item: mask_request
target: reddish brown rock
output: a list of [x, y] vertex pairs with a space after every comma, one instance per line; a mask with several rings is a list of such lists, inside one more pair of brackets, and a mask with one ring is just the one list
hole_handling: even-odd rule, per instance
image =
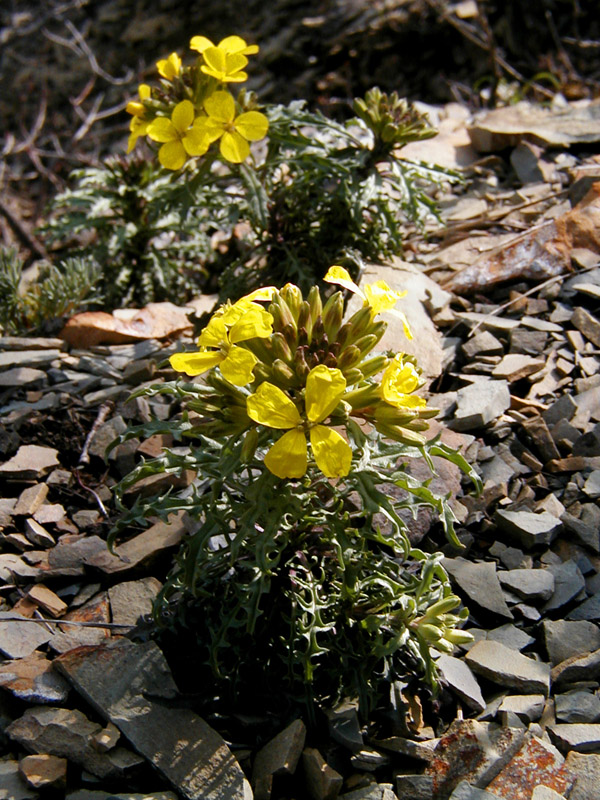
[[539, 784], [550, 787], [561, 795], [567, 796], [574, 780], [565, 764], [562, 755], [553, 747], [532, 736], [523, 746], [510, 762], [492, 781], [486, 788], [489, 792], [507, 800], [530, 800], [534, 788]]

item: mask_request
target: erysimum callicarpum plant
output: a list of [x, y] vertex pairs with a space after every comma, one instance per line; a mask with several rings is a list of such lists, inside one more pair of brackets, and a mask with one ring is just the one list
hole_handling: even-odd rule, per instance
[[[138, 390], [134, 396], [167, 395], [181, 403], [181, 415], [168, 421], [157, 420], [127, 431], [119, 440], [170, 432], [176, 446], [141, 464], [117, 487], [123, 515], [110, 537], [112, 542], [133, 524], [179, 511], [188, 513], [192, 532], [185, 538], [156, 606], [156, 619], [163, 625], [196, 637], [199, 664], [213, 673], [209, 685], [236, 702], [249, 695], [305, 704], [310, 712], [346, 697], [358, 697], [366, 715], [395, 679], [418, 674], [436, 688], [436, 657], [472, 637], [460, 628], [468, 613], [453, 593], [439, 553], [427, 553], [409, 543], [410, 513], [425, 505], [436, 511], [448, 538], [458, 544], [453, 526], [454, 516], [446, 498], [434, 495], [427, 483], [412, 476], [409, 463], [422, 458], [433, 470], [433, 456], [452, 461], [479, 486], [479, 479], [462, 456], [435, 437], [427, 438], [428, 419], [438, 413], [414, 392], [423, 384], [415, 358], [404, 353], [375, 353], [386, 326], [378, 315], [392, 312], [400, 294], [381, 281], [359, 288], [345, 269], [336, 265], [325, 274], [324, 282], [341, 286], [363, 297], [363, 306], [344, 323], [342, 291], [335, 291], [325, 300], [317, 285], [305, 297], [296, 285], [261, 287], [237, 301], [220, 306], [201, 333], [196, 351], [172, 354], [169, 361], [182, 378]], [[144, 478], [163, 473], [176, 475], [190, 469], [197, 478], [185, 492], [138, 498], [130, 509], [124, 506], [125, 493]]]
[[420, 224], [436, 209], [427, 191], [439, 183], [458, 179], [455, 174], [437, 167], [400, 158], [400, 150], [406, 143], [436, 135], [427, 118], [394, 93], [387, 95], [375, 88], [354, 103], [355, 116], [343, 125], [307, 110], [302, 101], [259, 108], [257, 98], [243, 88], [234, 95], [233, 88], [246, 81], [248, 60], [259, 48], [231, 35], [215, 45], [203, 36], [193, 36], [189, 47], [198, 57], [187, 66], [176, 52], [157, 62], [158, 82], [140, 84], [137, 96], [126, 105], [130, 118], [129, 152], [144, 142], [157, 153], [159, 171], [151, 159], [132, 156], [76, 173], [77, 187], [60, 195], [55, 202], [56, 213], [45, 234], [61, 246], [94, 256], [105, 268], [104, 290], [106, 307], [167, 299], [180, 303], [198, 293], [219, 290], [222, 298], [235, 300], [257, 286], [293, 281], [305, 292], [318, 281], [332, 263], [344, 264], [355, 278], [364, 263], [400, 253], [405, 221]]

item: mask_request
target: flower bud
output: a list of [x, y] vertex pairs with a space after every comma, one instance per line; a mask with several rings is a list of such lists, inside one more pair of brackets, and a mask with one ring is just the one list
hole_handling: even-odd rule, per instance
[[468, 632], [458, 629], [452, 629], [450, 630], [446, 630], [444, 634], [444, 638], [450, 642], [455, 645], [464, 644], [474, 641], [474, 635]]
[[[372, 313], [370, 307], [364, 306], [355, 313], [344, 325], [340, 331], [340, 335], [346, 328], [345, 338], [345, 342], [342, 342], [342, 346], [347, 346], [354, 343], [358, 339], [368, 333], [371, 333], [371, 328], [373, 324], [372, 319]], [[340, 336], [337, 340], [341, 341]]]
[[296, 319], [289, 306], [281, 296], [275, 295], [273, 302], [269, 306], [268, 310], [272, 315], [274, 319], [273, 326], [275, 331], [282, 331], [287, 325], [291, 325], [295, 330], [296, 326]]
[[410, 431], [405, 428], [378, 421], [376, 421], [375, 426], [378, 431], [384, 435], [402, 444], [413, 447], [421, 447], [426, 441], [425, 437], [415, 432]]
[[[375, 384], [368, 384], [348, 392], [344, 396], [344, 400], [350, 404], [353, 410], [366, 408], [373, 405], [379, 401], [379, 387]], [[348, 379], [345, 375], [347, 382]]]
[[329, 342], [327, 334], [325, 332], [323, 324], [322, 317], [320, 316], [315, 319], [312, 329], [312, 333], [311, 336], [312, 342], [328, 348]]
[[298, 319], [300, 305], [303, 301], [302, 293], [298, 287], [293, 284], [288, 283], [281, 289], [279, 293], [284, 302], [286, 303], [294, 320]]
[[293, 363], [296, 374], [304, 382], [310, 371], [310, 368], [306, 359], [304, 348], [299, 347], [294, 355]]
[[389, 358], [383, 355], [379, 355], [371, 358], [361, 363], [360, 368], [362, 373], [365, 378], [369, 378], [383, 370], [389, 364]]
[[362, 353], [358, 346], [352, 345], [346, 348], [345, 348], [337, 360], [337, 365], [340, 370], [344, 371], [357, 365], [360, 361], [362, 357]]
[[290, 349], [293, 355], [297, 348], [298, 344], [298, 333], [295, 324], [286, 324], [281, 330]]
[[320, 318], [322, 313], [322, 304], [320, 292], [316, 285], [311, 288], [308, 297], [308, 302], [310, 309], [310, 314], [313, 328], [318, 318]]
[[359, 349], [362, 358], [369, 353], [377, 343], [378, 340], [376, 336], [372, 334], [368, 334], [358, 339], [354, 342], [354, 346]]
[[293, 357], [291, 349], [283, 333], [277, 331], [270, 338], [271, 345], [273, 353], [276, 359], [280, 359], [287, 362], [291, 362]]
[[342, 293], [338, 291], [333, 294], [327, 301], [323, 309], [322, 316], [324, 328], [330, 342], [337, 340], [338, 333], [342, 324], [344, 308]]
[[258, 442], [258, 432], [256, 427], [252, 427], [245, 436], [241, 450], [240, 458], [243, 463], [249, 463], [254, 456]]
[[295, 380], [296, 374], [290, 367], [290, 366], [280, 359], [276, 359], [273, 364], [272, 369], [272, 374], [275, 382], [288, 388]]
[[456, 608], [460, 605], [460, 599], [455, 595], [450, 595], [432, 604], [426, 611], [425, 618], [429, 618], [436, 617], [442, 614], [448, 613]]
[[344, 376], [346, 380], [348, 386], [354, 385], [362, 382], [364, 377], [360, 369], [356, 368], [352, 368], [344, 371]]
[[299, 306], [299, 309], [297, 319], [297, 323], [298, 329], [304, 328], [310, 336], [312, 329], [312, 321], [310, 317], [310, 307], [307, 301], [302, 301]]
[[435, 625], [426, 623], [419, 624], [417, 629], [420, 635], [428, 642], [436, 642], [440, 640], [443, 636], [443, 632], [440, 628]]

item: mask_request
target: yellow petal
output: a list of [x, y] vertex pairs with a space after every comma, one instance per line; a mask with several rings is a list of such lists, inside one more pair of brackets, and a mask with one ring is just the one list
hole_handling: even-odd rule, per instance
[[209, 39], [207, 37], [198, 35], [193, 37], [190, 41], [190, 49], [196, 50], [198, 52], [203, 53], [206, 49], [210, 47], [214, 47], [213, 42]]
[[202, 136], [206, 137], [209, 144], [218, 139], [225, 131], [225, 123], [221, 123], [213, 119], [206, 117], [202, 118], [196, 118], [193, 125], [193, 130], [197, 130]]
[[348, 290], [364, 298], [364, 295], [357, 285], [352, 279], [350, 275], [346, 269], [340, 266], [335, 265], [330, 267], [323, 279], [324, 281], [334, 283], [342, 286]]
[[180, 140], [167, 142], [161, 146], [158, 154], [161, 165], [168, 169], [177, 170], [181, 168], [187, 159], [186, 152]]
[[228, 54], [236, 53], [249, 54], [253, 54], [259, 52], [259, 47], [256, 45], [247, 45], [244, 39], [238, 36], [233, 35], [223, 39], [219, 42], [218, 47]]
[[128, 147], [127, 152], [129, 153], [134, 148], [138, 138], [141, 136], [146, 134], [149, 122], [143, 120], [138, 117], [133, 117], [130, 123], [130, 135], [128, 139]]
[[160, 60], [156, 64], [159, 73], [164, 79], [171, 80], [177, 76], [178, 76], [181, 70], [181, 58], [173, 51], [167, 59]]
[[321, 422], [332, 412], [343, 395], [346, 387], [346, 380], [340, 370], [327, 367], [323, 365], [319, 365], [310, 371], [306, 381], [305, 403], [306, 415], [311, 422]]
[[140, 100], [145, 100], [150, 98], [151, 94], [151, 89], [150, 85], [146, 84], [140, 84], [138, 87], [138, 92]]
[[227, 356], [220, 364], [220, 368], [223, 375], [229, 382], [239, 386], [243, 386], [252, 381], [254, 367], [258, 359], [249, 351], [242, 347], [232, 346], [229, 350]]
[[235, 129], [246, 139], [250, 141], [256, 141], [264, 138], [268, 130], [269, 124], [267, 117], [262, 113], [255, 111], [251, 111], [242, 114], [235, 119]]
[[275, 286], [270, 286], [257, 289], [237, 301], [235, 305], [240, 305], [256, 301], [270, 301], [277, 290]]
[[240, 72], [248, 63], [246, 56], [241, 53], [226, 54], [226, 72], [229, 79], [236, 73]]
[[216, 91], [205, 100], [204, 107], [209, 116], [219, 122], [229, 124], [235, 119], [235, 103], [231, 94], [226, 91]]
[[185, 373], [190, 376], [198, 375], [218, 365], [224, 359], [224, 355], [220, 352], [195, 352], [193, 353], [177, 353], [172, 355], [169, 359], [170, 363], [174, 370]]
[[198, 345], [202, 347], [219, 347], [223, 344], [228, 342], [228, 337], [227, 330], [222, 317], [212, 317], [198, 338]]
[[210, 70], [212, 74], [220, 75], [225, 73], [226, 69], [226, 53], [216, 46], [206, 48], [203, 52], [203, 57], [206, 65]]
[[239, 133], [226, 131], [223, 135], [220, 142], [220, 151], [223, 158], [231, 163], [241, 163], [250, 155], [250, 148], [248, 142]]
[[301, 421], [300, 414], [292, 401], [282, 390], [270, 383], [264, 381], [253, 394], [247, 398], [247, 408], [248, 414], [253, 421], [269, 427], [281, 429], [295, 428]]
[[134, 116], [142, 116], [145, 111], [145, 106], [141, 102], [137, 101], [129, 101], [125, 109], [127, 113], [128, 113]]
[[365, 285], [364, 295], [366, 303], [372, 308], [375, 313], [379, 313], [392, 309], [398, 300], [402, 297], [406, 295], [406, 292], [397, 292], [391, 289], [385, 281], [381, 280], [371, 284]]
[[160, 117], [155, 119], [148, 125], [147, 134], [152, 140], [159, 142], [168, 142], [178, 140], [178, 135], [177, 130], [171, 121], [171, 120], [164, 117]]
[[399, 407], [417, 408], [425, 406], [426, 402], [421, 398], [407, 397], [419, 387], [419, 375], [412, 363], [404, 363], [399, 353], [388, 366], [382, 375], [381, 388], [382, 396], [387, 403]]
[[265, 456], [264, 463], [272, 473], [281, 478], [300, 478], [305, 474], [307, 467], [307, 447], [305, 434], [298, 430], [290, 430], [281, 437], [270, 449]]
[[413, 340], [413, 335], [409, 325], [408, 319], [404, 313], [398, 310], [394, 309], [390, 309], [389, 313], [395, 316], [401, 320], [403, 325], [404, 332], [406, 336], [409, 340]]
[[182, 140], [183, 145], [187, 153], [191, 156], [200, 156], [207, 152], [210, 143], [209, 139], [205, 133], [197, 128], [193, 127], [192, 126]]
[[194, 105], [188, 100], [183, 100], [174, 107], [171, 118], [174, 126], [180, 134], [184, 134], [191, 125], [194, 119]]
[[352, 449], [343, 437], [337, 431], [319, 424], [310, 430], [310, 440], [313, 453], [317, 466], [328, 477], [333, 478], [346, 476], [350, 470], [352, 458]]
[[230, 331], [230, 342], [235, 343], [254, 338], [265, 338], [271, 335], [273, 331], [273, 316], [260, 306], [254, 305], [250, 305], [245, 310], [242, 316], [233, 326]]

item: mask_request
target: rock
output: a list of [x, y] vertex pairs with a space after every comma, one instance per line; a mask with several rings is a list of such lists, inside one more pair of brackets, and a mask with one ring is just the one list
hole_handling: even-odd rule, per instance
[[399, 736], [395, 736], [385, 739], [371, 739], [372, 744], [378, 748], [407, 756], [412, 759], [427, 762], [431, 761], [433, 757], [433, 751], [438, 741], [437, 739], [429, 740], [422, 742], [416, 741]]
[[33, 515], [43, 504], [48, 494], [48, 486], [45, 484], [34, 484], [36, 485], [24, 489], [18, 499], [13, 511], [14, 515]]
[[572, 324], [590, 341], [597, 347], [600, 347], [600, 321], [581, 306], [576, 306], [571, 319]]
[[492, 377], [500, 379], [505, 379], [510, 383], [516, 382], [530, 375], [540, 371], [546, 364], [545, 359], [536, 358], [526, 355], [513, 353], [506, 355], [496, 367], [492, 371]]
[[333, 708], [324, 710], [327, 718], [330, 736], [337, 742], [348, 749], [352, 752], [357, 752], [364, 747], [364, 742], [360, 729], [360, 725], [358, 717], [358, 706], [357, 702], [350, 700], [346, 700]]
[[0, 685], [10, 692], [19, 699], [29, 703], [61, 703], [66, 701], [70, 688], [66, 681], [52, 669], [52, 665], [42, 653], [34, 652], [27, 657], [0, 664]]
[[6, 388], [27, 386], [29, 388], [33, 389], [35, 384], [41, 387], [47, 381], [46, 374], [44, 371], [27, 367], [17, 367], [15, 368], [0, 372], [0, 387]]
[[594, 754], [586, 755], [575, 752], [569, 752], [566, 758], [566, 765], [575, 777], [575, 783], [568, 800], [592, 800], [597, 792], [600, 781], [600, 755]]
[[149, 577], [139, 580], [119, 583], [109, 588], [108, 593], [111, 608], [112, 622], [118, 624], [135, 626], [141, 618], [152, 613], [153, 603], [162, 585], [155, 577]]
[[531, 796], [531, 800], [565, 800], [565, 795], [560, 794], [550, 787], [541, 784], [534, 787], [533, 792]]
[[521, 629], [510, 623], [508, 623], [495, 629], [488, 631], [486, 638], [493, 641], [499, 642], [509, 648], [519, 651], [534, 643], [535, 639], [527, 634]]
[[472, 360], [480, 356], [492, 356], [503, 355], [504, 348], [501, 342], [492, 334], [488, 331], [481, 331], [464, 343], [461, 348], [464, 355], [467, 359]]
[[140, 763], [139, 757], [121, 748], [117, 748], [108, 754], [99, 753], [92, 747], [91, 737], [102, 729], [99, 724], [91, 721], [80, 711], [62, 708], [40, 707], [27, 708], [24, 715], [7, 727], [8, 736], [26, 749], [36, 754], [47, 754], [67, 758], [100, 778], [117, 777], [122, 776], [130, 766], [134, 766]]
[[[560, 453], [557, 447], [546, 422], [540, 415], [523, 421], [522, 427], [532, 440], [534, 448], [544, 463], [556, 459], [560, 459]], [[560, 513], [564, 512], [564, 507], [560, 509]], [[554, 498], [554, 495], [549, 496]]]
[[576, 598], [585, 587], [585, 581], [577, 565], [574, 561], [570, 560], [559, 564], [550, 564], [547, 569], [554, 577], [555, 583], [555, 587], [553, 595], [543, 607], [544, 612], [552, 611], [562, 607]]
[[10, 367], [14, 368], [23, 367], [41, 367], [48, 366], [60, 357], [60, 352], [56, 349], [50, 349], [37, 351], [29, 350], [19, 351], [0, 352], [0, 371]]
[[27, 540], [38, 547], [45, 548], [53, 548], [56, 542], [50, 533], [35, 519], [27, 519], [25, 522], [25, 533]]
[[598, 529], [590, 526], [580, 519], [573, 516], [565, 511], [560, 515], [560, 519], [567, 533], [572, 534], [576, 540], [585, 546], [589, 547], [594, 553], [600, 553], [600, 533]]
[[583, 487], [583, 491], [592, 499], [597, 499], [600, 495], [600, 470], [593, 470], [587, 478]]
[[53, 634], [44, 627], [42, 623], [21, 622], [26, 618], [12, 612], [0, 612], [0, 653], [11, 659], [25, 658], [33, 653], [36, 649], [50, 640]]
[[58, 460], [58, 451], [53, 448], [36, 445], [22, 445], [10, 460], [0, 465], [0, 474], [10, 480], [18, 480], [31, 481], [38, 480], [60, 464]]
[[540, 719], [545, 705], [545, 696], [541, 694], [535, 694], [533, 695], [508, 695], [504, 697], [499, 707], [499, 712], [505, 712], [515, 714], [527, 722], [535, 722]]
[[482, 563], [472, 563], [462, 558], [451, 559], [443, 558], [442, 564], [452, 577], [454, 583], [473, 601], [483, 608], [499, 616], [512, 619], [512, 614], [506, 603], [501, 590], [496, 571], [496, 565], [490, 562]]
[[340, 800], [397, 800], [397, 797], [393, 790], [391, 784], [377, 784], [373, 783], [368, 786], [340, 795]]
[[350, 761], [352, 767], [362, 772], [374, 772], [381, 767], [389, 764], [389, 757], [372, 748], [366, 747], [351, 756]]
[[114, 793], [108, 796], [105, 791], [97, 791], [85, 789], [80, 789], [66, 794], [66, 800], [180, 800], [177, 795], [169, 791], [161, 791], [149, 793], [133, 793], [129, 792], [123, 793]]
[[550, 427], [558, 423], [562, 420], [570, 420], [574, 415], [578, 407], [573, 397], [569, 394], [565, 394], [543, 411], [542, 416], [546, 423]]
[[572, 620], [600, 620], [600, 592], [596, 592], [596, 593], [583, 602], [567, 615], [567, 619]]
[[562, 685], [575, 682], [579, 680], [592, 680], [596, 678], [600, 675], [600, 649], [585, 654], [575, 655], [553, 667], [551, 674], [553, 684]]
[[252, 776], [252, 783], [256, 800], [267, 800], [271, 797], [273, 778], [279, 775], [292, 775], [295, 771], [303, 749], [306, 735], [306, 728], [302, 720], [297, 719], [264, 746], [256, 755], [254, 762]]
[[40, 796], [35, 790], [28, 786], [19, 771], [19, 762], [11, 760], [0, 761], [0, 786], [1, 796], [7, 800], [34, 800]]
[[[142, 755], [148, 759], [176, 788], [188, 800], [247, 800], [252, 794], [242, 771], [221, 737], [190, 709], [172, 707], [164, 702], [177, 696], [177, 688], [162, 653], [154, 642], [135, 644], [125, 639], [118, 639], [109, 644], [72, 651], [59, 656], [54, 663], [92, 706], [109, 719]], [[181, 741], [187, 742], [185, 748], [181, 749]]]
[[467, 664], [461, 659], [444, 654], [442, 654], [436, 662], [439, 670], [443, 679], [457, 696], [471, 709], [477, 712], [483, 711], [486, 705], [484, 700], [478, 683]]
[[497, 796], [489, 793], [483, 789], [476, 788], [466, 781], [461, 781], [451, 794], [449, 800], [496, 800]]
[[116, 726], [113, 723], [109, 722], [105, 728], [92, 737], [92, 746], [99, 752], [106, 752], [115, 747], [120, 737], [120, 732]]
[[429, 775], [413, 774], [395, 774], [396, 793], [399, 798], [409, 797], [413, 800], [431, 800], [434, 781], [433, 777]]
[[564, 723], [593, 723], [600, 720], [600, 699], [598, 696], [586, 691], [575, 691], [560, 695], [555, 695], [555, 703], [556, 717], [557, 721]]
[[434, 752], [434, 757], [425, 769], [425, 774], [433, 777], [433, 797], [445, 798], [452, 794], [453, 790], [464, 780], [478, 788], [484, 788], [504, 767], [520, 748], [524, 738], [524, 731], [516, 728], [502, 728], [493, 724], [470, 719], [455, 721], [441, 738]]
[[499, 510], [495, 513], [494, 518], [499, 528], [524, 545], [529, 548], [550, 544], [562, 529], [562, 521], [547, 513], [537, 514], [527, 511], [511, 511]]
[[545, 620], [543, 624], [546, 647], [552, 666], [559, 664], [574, 656], [579, 656], [600, 648], [600, 629], [592, 622], [585, 621]]
[[39, 577], [40, 572], [38, 568], [29, 565], [21, 558], [11, 553], [0, 553], [0, 582], [12, 584], [16, 578], [29, 579], [35, 579]]
[[496, 380], [478, 381], [478, 382], [462, 389], [457, 392], [457, 408], [454, 418], [449, 423], [449, 427], [458, 431], [469, 431], [481, 428], [498, 418], [510, 407], [510, 394], [507, 381]]
[[541, 784], [549, 787], [562, 794], [568, 794], [573, 782], [568, 769], [564, 763], [564, 758], [549, 744], [533, 736], [527, 739], [519, 751], [497, 776], [490, 783], [487, 788], [491, 793], [508, 800], [529, 800], [536, 785]]
[[66, 512], [64, 508], [61, 504], [44, 504], [33, 515], [34, 520], [42, 525], [60, 522], [66, 516]]
[[318, 750], [313, 748], [306, 748], [302, 754], [302, 760], [306, 785], [309, 794], [313, 800], [335, 800], [337, 797], [343, 785], [343, 777], [331, 767], [326, 762]]
[[55, 593], [42, 584], [37, 584], [31, 588], [27, 594], [28, 598], [36, 603], [42, 609], [55, 618], [63, 615], [68, 607]]
[[542, 601], [547, 600], [554, 594], [554, 577], [549, 571], [542, 569], [531, 570], [523, 569], [516, 569], [503, 572], [499, 572], [498, 577], [500, 584], [516, 594], [523, 599], [529, 601], [533, 601], [537, 600]]
[[63, 789], [66, 787], [67, 765], [67, 759], [45, 754], [39, 755], [30, 755], [22, 758], [19, 764], [19, 771], [28, 784], [35, 789], [51, 788], [58, 789]]
[[540, 182], [544, 180], [544, 176], [540, 168], [539, 161], [543, 151], [531, 143], [526, 141], [521, 141], [512, 151], [510, 157], [510, 161], [517, 175], [519, 181], [523, 184]]
[[465, 660], [474, 671], [500, 685], [526, 692], [536, 693], [541, 692], [545, 695], [549, 693], [550, 666], [546, 664], [532, 660], [497, 642], [484, 640], [473, 646], [465, 656]]
[[600, 746], [600, 724], [596, 724], [576, 723], [577, 724], [558, 724], [549, 726], [548, 730], [552, 739], [555, 743], [557, 747], [563, 751], [590, 752], [596, 751]]

